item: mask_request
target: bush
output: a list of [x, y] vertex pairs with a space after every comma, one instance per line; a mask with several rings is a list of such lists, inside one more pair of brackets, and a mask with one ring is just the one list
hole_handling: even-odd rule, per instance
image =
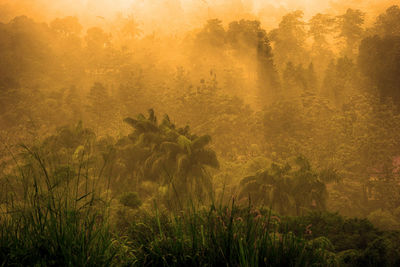
[[359, 261], [359, 266], [399, 266], [400, 262], [400, 255], [397, 246], [394, 246], [390, 239], [384, 237], [380, 237], [370, 244], [363, 254]]
[[361, 250], [366, 249], [368, 245], [379, 236], [379, 232], [367, 219], [345, 218], [336, 213], [322, 212], [313, 212], [304, 216], [296, 217], [284, 217], [282, 225], [293, 231], [297, 234], [302, 234], [309, 225], [310, 234], [306, 238], [316, 238], [321, 236], [325, 236], [333, 243], [336, 252], [338, 252], [352, 249]]

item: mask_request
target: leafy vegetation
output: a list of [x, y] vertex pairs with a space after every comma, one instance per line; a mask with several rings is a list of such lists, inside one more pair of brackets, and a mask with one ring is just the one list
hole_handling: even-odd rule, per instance
[[[273, 27], [249, 13], [245, 17], [215, 18], [189, 29], [182, 25], [173, 32], [148, 31], [148, 27], [134, 16], [119, 15], [113, 20], [98, 16], [102, 23], [93, 23], [69, 16], [41, 22], [27, 16], [16, 16], [0, 23], [0, 263], [6, 266], [350, 266], [400, 266], [400, 260], [400, 73], [400, 7], [390, 6], [374, 19], [369, 9], [345, 8], [309, 16], [300, 10], [287, 11]], [[0, 14], [7, 14], [7, 5], [0, 5]], [[207, 17], [215, 15], [209, 8]]]

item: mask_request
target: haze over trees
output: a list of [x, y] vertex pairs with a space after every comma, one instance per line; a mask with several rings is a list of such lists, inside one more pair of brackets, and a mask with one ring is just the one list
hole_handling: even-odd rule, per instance
[[[164, 6], [177, 13], [170, 26], [179, 29], [171, 33], [160, 28], [149, 33], [147, 25], [132, 13], [128, 17], [121, 13], [111, 20], [100, 17], [97, 25], [83, 22], [76, 16], [58, 17], [45, 22], [23, 14], [0, 23], [0, 207], [0, 261], [6, 265], [213, 265], [253, 265], [280, 266], [287, 264], [335, 266], [395, 266], [400, 264], [400, 157], [400, 9], [398, 5], [388, 5], [383, 12], [373, 17], [369, 9], [346, 8], [311, 14], [302, 10], [287, 11], [273, 27], [262, 23], [266, 18], [252, 14], [250, 2], [238, 1], [232, 7], [242, 7], [238, 12], [219, 17], [215, 9], [210, 8], [209, 17], [193, 27], [179, 27], [185, 9], [178, 0]], [[13, 14], [0, 5], [1, 14]]]

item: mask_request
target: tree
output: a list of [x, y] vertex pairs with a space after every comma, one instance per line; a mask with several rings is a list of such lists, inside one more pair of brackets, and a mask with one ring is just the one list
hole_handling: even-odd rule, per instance
[[298, 10], [283, 16], [281, 21], [277, 29], [272, 30], [269, 34], [270, 39], [273, 44], [273, 49], [275, 57], [275, 61], [280, 71], [285, 65], [288, 61], [292, 61], [296, 65], [300, 64], [304, 64], [306, 59], [306, 51], [304, 46], [307, 36], [305, 28], [305, 23], [303, 20], [303, 11]]
[[223, 29], [222, 21], [218, 19], [210, 19], [212, 20], [208, 20], [206, 24], [198, 34], [197, 34], [195, 42], [200, 45], [204, 47], [205, 46], [207, 51], [208, 50], [210, 49], [214, 50], [223, 49], [225, 45], [225, 37], [226, 35], [224, 27]]
[[0, 80], [0, 115], [1, 125], [4, 125], [10, 127], [14, 125], [18, 122], [18, 118], [19, 118], [23, 115], [19, 113], [23, 110], [19, 109], [20, 105], [23, 100], [23, 95], [21, 91], [20, 85], [14, 80], [10, 78], [5, 77]]
[[345, 43], [345, 47], [343, 51], [343, 55], [349, 57], [347, 58], [353, 59], [356, 54], [355, 50], [357, 49], [358, 45], [361, 40], [365, 30], [361, 27], [364, 23], [364, 18], [365, 14], [359, 10], [355, 10], [348, 8], [346, 13], [342, 15], [337, 17], [337, 28], [339, 32], [338, 37], [344, 39]]
[[325, 169], [319, 172], [312, 169], [310, 163], [306, 158], [299, 156], [292, 162], [288, 162], [281, 164], [273, 163], [266, 169], [253, 176], [247, 177], [241, 180], [240, 184], [242, 188], [240, 195], [242, 198], [249, 197], [258, 204], [269, 205], [272, 209], [276, 209], [281, 214], [293, 214], [300, 215], [305, 210], [313, 209], [318, 210], [325, 210], [327, 195], [326, 183], [338, 180], [339, 178], [338, 174], [333, 169]]
[[341, 57], [336, 60], [336, 62], [332, 61], [328, 66], [325, 72], [325, 77], [324, 77], [321, 90], [323, 95], [327, 96], [335, 104], [337, 108], [341, 108], [347, 99], [356, 92], [358, 88], [359, 78], [360, 77], [359, 72], [352, 60], [347, 57]]
[[76, 86], [71, 86], [67, 91], [64, 100], [64, 105], [67, 107], [65, 108], [70, 115], [70, 120], [73, 121], [78, 121], [83, 119], [83, 114], [82, 105], [83, 105], [81, 97], [78, 92]]
[[[184, 76], [176, 84], [181, 86], [178, 95], [172, 94], [170, 89], [164, 96], [163, 101], [164, 105], [163, 110], [175, 117], [178, 124], [190, 124], [194, 133], [209, 133], [213, 138], [213, 147], [220, 157], [235, 159], [240, 155], [248, 158], [250, 151], [251, 144], [262, 144], [262, 132], [254, 112], [242, 99], [228, 95], [222, 92], [216, 77], [215, 73], [210, 73], [208, 79], [201, 80], [197, 85], [191, 85]], [[199, 112], [200, 109], [205, 112]], [[169, 107], [167, 110], [165, 106]]]
[[329, 44], [327, 40], [327, 35], [331, 33], [332, 32], [335, 20], [331, 15], [318, 13], [311, 18], [309, 22], [309, 33], [313, 39], [314, 43], [313, 44], [313, 49], [326, 49]]
[[385, 13], [382, 14], [377, 17], [375, 24], [372, 30], [372, 32], [377, 34], [381, 37], [392, 35], [399, 36], [400, 34], [400, 10], [399, 6], [395, 5], [388, 8]]
[[81, 32], [83, 27], [82, 26], [79, 22], [77, 18], [78, 17], [67, 16], [69, 17], [61, 18], [57, 18], [50, 23], [50, 27], [55, 31], [65, 37], [68, 37], [72, 35], [79, 36]]
[[88, 28], [85, 38], [86, 43], [88, 50], [92, 50], [95, 52], [99, 51], [110, 45], [110, 35], [106, 34], [101, 28], [96, 27]]
[[127, 41], [131, 41], [140, 36], [143, 32], [140, 28], [138, 24], [135, 20], [133, 16], [127, 16], [129, 17], [125, 19], [123, 25], [121, 29], [121, 33], [129, 40]]
[[104, 70], [109, 62], [107, 59], [109, 50], [111, 47], [111, 38], [110, 34], [105, 33], [101, 28], [96, 27], [92, 27], [87, 30], [85, 38], [86, 46], [86, 52], [88, 63], [88, 67], [93, 71], [95, 75]]
[[51, 45], [52, 38], [47, 24], [34, 22], [33, 20], [25, 16], [16, 17], [7, 24], [0, 24], [0, 72], [2, 76], [16, 81], [23, 85], [28, 84], [33, 81], [37, 82], [37, 85], [43, 85], [46, 81], [56, 78], [52, 75], [59, 69], [54, 56], [54, 51]]
[[136, 119], [126, 118], [124, 121], [133, 127], [135, 131], [129, 136], [134, 144], [128, 145], [133, 153], [137, 152], [141, 149], [141, 157], [136, 157], [136, 162], [129, 162], [130, 166], [135, 163], [136, 167], [141, 166], [141, 172], [136, 174], [143, 176], [137, 179], [147, 180], [152, 180], [170, 188], [170, 196], [175, 196], [178, 201], [183, 201], [194, 195], [200, 200], [207, 193], [212, 192], [212, 187], [211, 176], [207, 171], [206, 167], [218, 168], [219, 164], [215, 152], [207, 147], [212, 139], [207, 135], [198, 137], [195, 135], [190, 134], [188, 125], [184, 128], [176, 128], [166, 114], [159, 125], [153, 110], [149, 110], [149, 115], [146, 119], [141, 113]]
[[[193, 42], [186, 42], [189, 44], [190, 58], [194, 63], [195, 61], [196, 72], [200, 72], [204, 71], [206, 72], [210, 71], [210, 68], [221, 68], [221, 64], [227, 60], [226, 49], [226, 33], [221, 20], [217, 19], [212, 19], [207, 21], [205, 25], [191, 38]], [[189, 36], [185, 37], [189, 39]]]
[[315, 94], [317, 89], [317, 80], [313, 65], [311, 62], [306, 70], [301, 64], [295, 67], [292, 62], [289, 61], [287, 64], [282, 76], [283, 80], [283, 87], [284, 91], [282, 96], [288, 98], [298, 98], [302, 95], [306, 93], [307, 94]]
[[62, 78], [66, 80], [66, 83], [78, 83], [81, 78], [86, 64], [82, 64], [82, 40], [80, 36], [83, 28], [76, 17], [69, 16], [64, 18], [57, 18], [50, 23], [50, 28], [55, 38], [52, 44], [58, 64], [61, 66], [58, 75], [58, 79]]
[[238, 21], [230, 22], [227, 34], [228, 42], [240, 58], [246, 58], [250, 62], [247, 64], [251, 65], [251, 62], [256, 62], [256, 67], [258, 90], [259, 90], [258, 94], [262, 101], [261, 106], [264, 106], [267, 101], [269, 101], [277, 95], [277, 91], [279, 88], [278, 76], [274, 64], [272, 50], [268, 37], [265, 30], [261, 28], [260, 22], [256, 20], [253, 21], [249, 20], [242, 20]]
[[[400, 154], [398, 146], [399, 125], [400, 121], [395, 108], [390, 102], [382, 103], [377, 96], [371, 94], [361, 93], [354, 95], [343, 107], [342, 114], [336, 118], [338, 125], [342, 125], [339, 134], [340, 137], [339, 142], [341, 144], [336, 151], [336, 155], [340, 160], [339, 165], [344, 173], [343, 190], [338, 188], [340, 194], [349, 196], [354, 205], [354, 211], [361, 215], [366, 215], [378, 206], [383, 207], [389, 204], [395, 206], [399, 199], [398, 194], [393, 192], [398, 186], [396, 168], [393, 162], [395, 157]], [[347, 206], [346, 209], [352, 208]]]
[[386, 36], [382, 37], [376, 36], [368, 37], [362, 41], [359, 49], [358, 64], [362, 73], [369, 78], [373, 85], [377, 87], [383, 99], [390, 97], [394, 100], [396, 104], [400, 103], [400, 36]]
[[329, 43], [327, 39], [327, 36], [332, 33], [334, 24], [335, 22], [335, 18], [328, 14], [324, 14], [318, 13], [312, 17], [309, 21], [309, 29], [308, 33], [313, 39], [312, 52], [311, 50], [312, 56], [312, 60], [317, 66], [317, 70], [324, 70], [329, 63], [329, 62], [334, 56]]
[[96, 127], [96, 133], [101, 129], [106, 129], [110, 122], [113, 117], [114, 110], [113, 107], [113, 103], [112, 99], [107, 90], [101, 83], [96, 82], [90, 89], [89, 93], [87, 96], [88, 102], [87, 109], [90, 115], [92, 122]]

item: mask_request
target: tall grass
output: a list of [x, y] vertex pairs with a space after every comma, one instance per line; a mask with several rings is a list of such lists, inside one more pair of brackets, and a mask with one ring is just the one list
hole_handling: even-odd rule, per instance
[[329, 240], [322, 238], [310, 241], [297, 237], [290, 232], [278, 233], [277, 228], [280, 222], [278, 217], [271, 216], [271, 212], [264, 213], [249, 207], [241, 209], [232, 202], [231, 206], [219, 207], [212, 206], [207, 210], [197, 210], [193, 208], [179, 214], [160, 213], [156, 207], [154, 214], [143, 213], [131, 225], [128, 231], [128, 237], [132, 251], [131, 263], [140, 266], [336, 266], [337, 262]]
[[112, 244], [113, 239], [107, 221], [106, 203], [99, 198], [98, 183], [99, 177], [93, 177], [90, 171], [89, 162], [83, 153], [77, 165], [59, 166], [51, 166], [50, 160], [46, 162], [39, 152], [24, 147], [25, 152], [23, 161], [15, 159], [16, 173], [8, 176], [8, 185], [7, 192], [3, 192], [6, 196], [3, 201], [0, 219], [0, 260], [3, 265], [30, 266], [107, 266], [111, 264], [115, 254], [115, 250]]
[[102, 177], [104, 166], [93, 166], [89, 155], [81, 154], [77, 160], [71, 161], [67, 165], [43, 156], [39, 150], [32, 150], [26, 147], [22, 160], [15, 159], [15, 173], [10, 172], [1, 208], [0, 223], [0, 260], [2, 265], [21, 266], [108, 266], [113, 265], [124, 266], [333, 266], [337, 265], [332, 246], [328, 239], [320, 238], [309, 241], [288, 231], [283, 231], [279, 217], [273, 215], [269, 209], [255, 209], [250, 205], [242, 208], [232, 201], [230, 205], [212, 205], [208, 208], [197, 208], [193, 203], [181, 212], [160, 211], [155, 203], [153, 211], [143, 210], [137, 211], [125, 230], [124, 235], [109, 226], [109, 200], [100, 197], [102, 192], [108, 192], [109, 181]]

